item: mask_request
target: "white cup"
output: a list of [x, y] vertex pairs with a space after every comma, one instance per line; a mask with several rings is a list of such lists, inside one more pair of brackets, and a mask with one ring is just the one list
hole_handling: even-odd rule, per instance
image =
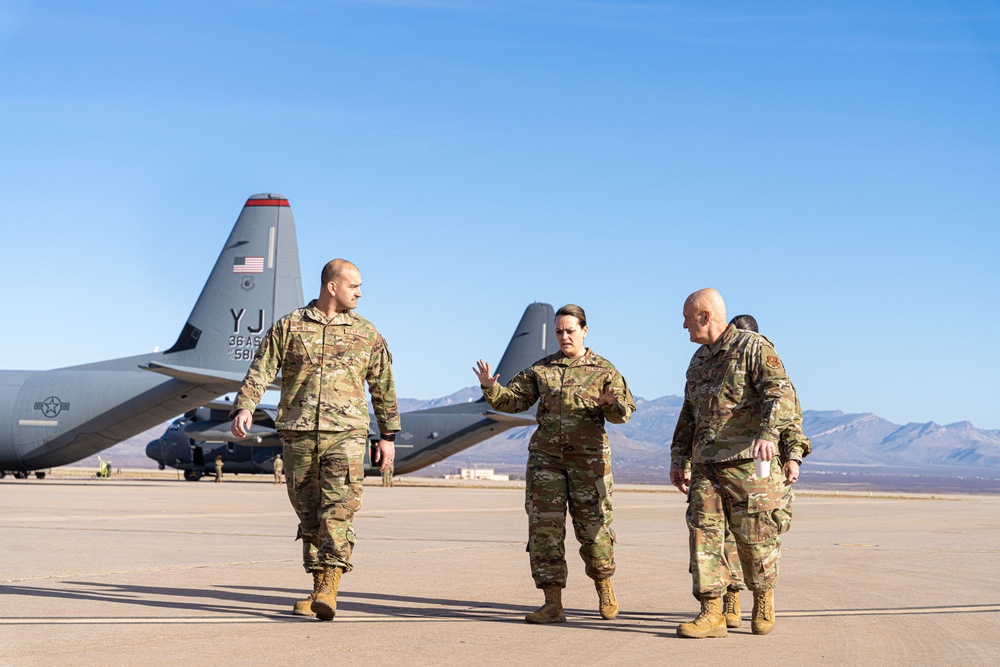
[[760, 458], [754, 458], [756, 476], [761, 479], [766, 478], [770, 476], [770, 461], [765, 461]]

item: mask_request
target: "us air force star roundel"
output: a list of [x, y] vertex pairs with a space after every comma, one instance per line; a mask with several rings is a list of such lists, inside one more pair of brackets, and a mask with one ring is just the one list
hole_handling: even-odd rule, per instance
[[34, 410], [41, 410], [44, 415], [49, 418], [55, 418], [61, 411], [66, 410], [70, 407], [68, 403], [64, 403], [57, 397], [51, 396], [42, 401], [34, 403]]
[[766, 365], [773, 369], [779, 369], [781, 364], [777, 356], [772, 356], [768, 355], [766, 359]]

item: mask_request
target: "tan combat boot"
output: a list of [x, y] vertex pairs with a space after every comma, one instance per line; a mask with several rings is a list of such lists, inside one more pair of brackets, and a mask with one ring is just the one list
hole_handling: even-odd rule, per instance
[[741, 624], [740, 591], [738, 590], [727, 590], [723, 600], [723, 612], [726, 622], [727, 628], [739, 628]]
[[595, 581], [595, 586], [599, 596], [599, 607], [602, 618], [606, 620], [610, 620], [616, 618], [619, 611], [619, 607], [615, 596], [610, 578], [598, 581]]
[[313, 577], [314, 584], [312, 593], [306, 599], [295, 601], [292, 614], [303, 616], [315, 616], [311, 609], [311, 605], [315, 598], [320, 588], [323, 578], [323, 574], [322, 570], [312, 570], [311, 573]]
[[557, 586], [544, 586], [543, 590], [545, 597], [545, 601], [542, 607], [535, 611], [525, 616], [525, 621], [529, 623], [541, 624], [548, 623], [562, 623], [566, 621], [561, 601], [561, 594], [562, 588]]
[[701, 612], [693, 621], [680, 624], [676, 631], [678, 636], [688, 638], [723, 638], [728, 636], [726, 620], [722, 613], [721, 598], [701, 598]]
[[767, 634], [772, 631], [775, 623], [775, 615], [773, 603], [773, 589], [769, 589], [762, 591], [754, 591], [754, 602], [751, 625], [752, 633], [756, 635], [762, 635]]
[[322, 582], [311, 605], [311, 609], [320, 620], [331, 620], [335, 617], [337, 604], [336, 599], [340, 579], [342, 573], [342, 569], [338, 567], [325, 567]]

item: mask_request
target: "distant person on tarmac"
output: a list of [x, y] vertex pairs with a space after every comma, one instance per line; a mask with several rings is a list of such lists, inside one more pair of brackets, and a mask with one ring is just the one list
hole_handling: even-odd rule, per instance
[[[800, 468], [803, 458], [811, 452], [811, 443], [802, 431], [802, 411], [796, 394], [795, 403], [795, 414], [791, 423], [787, 428], [781, 431], [778, 447], [779, 464], [783, 470], [785, 489], [780, 506], [773, 511], [772, 515], [777, 525], [780, 545], [780, 535], [790, 529], [794, 496], [793, 485], [798, 479], [798, 468], [792, 477], [790, 468], [782, 463], [794, 460]], [[728, 628], [739, 628], [741, 624], [740, 591], [744, 586], [743, 572], [735, 540], [727, 523], [725, 535], [725, 556], [730, 572], [730, 580], [723, 602], [723, 612]], [[729, 323], [741, 330], [759, 332], [757, 321], [750, 315], [737, 315]]]
[[361, 295], [361, 273], [353, 263], [337, 258], [323, 267], [319, 297], [276, 322], [263, 338], [232, 407], [232, 433], [242, 439], [252, 423], [252, 413], [280, 369], [282, 386], [276, 425], [283, 444], [288, 494], [299, 520], [298, 535], [303, 541], [303, 565], [313, 578], [313, 590], [309, 597], [294, 604], [293, 613], [332, 621], [336, 612], [336, 599], [341, 575], [352, 570], [350, 559], [355, 539], [352, 517], [362, 504], [365, 448], [368, 441], [369, 416], [365, 395], [366, 381], [381, 434], [373, 459], [383, 470], [393, 463], [395, 434], [400, 425], [390, 354], [385, 340], [368, 320], [353, 312]]
[[223, 471], [224, 463], [223, 459], [221, 455], [217, 455], [214, 463], [215, 471], [215, 483], [221, 483], [223, 475]]
[[381, 471], [382, 475], [382, 483], [383, 487], [391, 488], [393, 485], [394, 465], [390, 464], [389, 466]]
[[281, 455], [277, 454], [273, 462], [274, 484], [284, 484], [283, 468], [284, 464]]
[[604, 428], [605, 422], [626, 423], [635, 410], [634, 400], [624, 378], [612, 364], [583, 345], [588, 329], [584, 309], [572, 304], [561, 307], [555, 314], [555, 335], [561, 350], [520, 372], [504, 387], [482, 359], [474, 369], [486, 400], [496, 410], [511, 413], [523, 412], [539, 401], [536, 415], [539, 426], [530, 439], [526, 476], [526, 507], [529, 523], [528, 548], [534, 584], [544, 592], [544, 605], [524, 618], [528, 623], [560, 623], [566, 620], [560, 593], [568, 581], [565, 554], [565, 514], [568, 507], [588, 577], [595, 581], [602, 619], [615, 619], [619, 609], [610, 579], [615, 570], [612, 522], [612, 474], [609, 442]]

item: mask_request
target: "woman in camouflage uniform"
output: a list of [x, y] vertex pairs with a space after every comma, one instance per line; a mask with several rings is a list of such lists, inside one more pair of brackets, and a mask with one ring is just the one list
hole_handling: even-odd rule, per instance
[[568, 507], [588, 576], [595, 580], [602, 618], [615, 619], [619, 610], [610, 579], [615, 571], [611, 507], [612, 485], [610, 450], [604, 422], [626, 423], [636, 408], [624, 378], [611, 363], [583, 346], [588, 329], [583, 308], [570, 304], [559, 309], [555, 315], [556, 336], [561, 352], [542, 359], [518, 374], [504, 388], [491, 373], [489, 365], [480, 359], [475, 369], [485, 398], [495, 410], [511, 413], [526, 411], [538, 400], [537, 419], [539, 425], [530, 440], [526, 476], [526, 509], [529, 520], [528, 548], [533, 578], [546, 597], [543, 606], [524, 618], [529, 623], [566, 622], [560, 592], [566, 586], [567, 568], [565, 557], [565, 515]]

